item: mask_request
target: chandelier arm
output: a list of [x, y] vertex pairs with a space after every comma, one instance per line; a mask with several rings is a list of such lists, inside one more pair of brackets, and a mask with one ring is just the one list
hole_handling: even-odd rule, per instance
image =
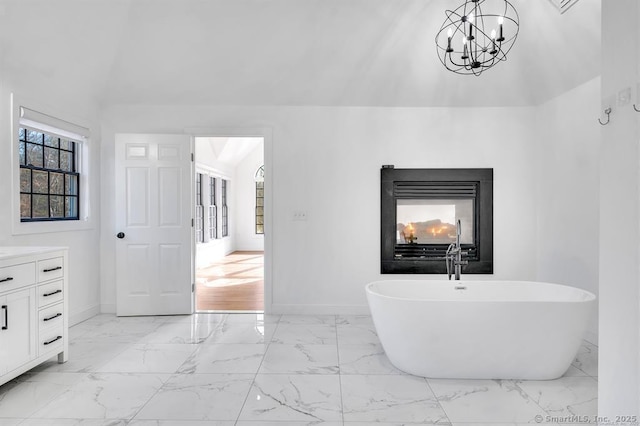
[[[453, 65], [459, 69], [463, 68], [466, 69], [466, 65], [464, 61], [461, 63], [456, 62], [453, 58], [451, 54], [449, 54], [449, 62]], [[446, 65], [447, 64], [443, 62], [443, 63], [447, 69], [451, 69]]]
[[[458, 67], [462, 66], [463, 65], [456, 63], [451, 54], [449, 54], [448, 57], [450, 63], [455, 66]], [[445, 54], [445, 61], [447, 57]]]
[[458, 65], [454, 68], [450, 67], [445, 65], [449, 71], [453, 72], [457, 74], [461, 74], [463, 75], [467, 73], [460, 71], [465, 69], [463, 68], [465, 67]]

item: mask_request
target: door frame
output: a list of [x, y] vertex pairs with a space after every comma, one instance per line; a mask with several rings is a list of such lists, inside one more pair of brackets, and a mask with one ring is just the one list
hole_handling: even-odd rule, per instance
[[[206, 127], [202, 128], [185, 128], [185, 133], [191, 135], [192, 151], [195, 157], [195, 137], [261, 137], [263, 141], [263, 151], [265, 170], [269, 171], [265, 174], [264, 207], [264, 313], [269, 315], [272, 311], [273, 298], [272, 293], [273, 249], [273, 214], [273, 177], [274, 173], [273, 166], [273, 129], [269, 127]], [[192, 228], [192, 282], [195, 283], [195, 257], [196, 251], [195, 228]], [[195, 160], [192, 164], [192, 207], [193, 217], [195, 217]], [[195, 290], [192, 294], [192, 305], [195, 313], [195, 299], [196, 295]]]

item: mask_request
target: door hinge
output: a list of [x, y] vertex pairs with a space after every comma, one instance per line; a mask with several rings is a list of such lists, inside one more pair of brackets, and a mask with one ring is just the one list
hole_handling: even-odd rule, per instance
[[192, 283], [192, 293], [195, 292], [195, 283]]
[[191, 222], [191, 226], [194, 227], [194, 219], [192, 218]]
[[191, 161], [194, 162], [194, 153], [191, 153]]

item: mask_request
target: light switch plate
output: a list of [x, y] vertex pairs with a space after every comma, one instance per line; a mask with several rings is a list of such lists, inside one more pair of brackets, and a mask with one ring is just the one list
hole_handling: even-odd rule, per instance
[[306, 221], [307, 219], [307, 212], [305, 211], [294, 211], [293, 214], [292, 220], [297, 221]]

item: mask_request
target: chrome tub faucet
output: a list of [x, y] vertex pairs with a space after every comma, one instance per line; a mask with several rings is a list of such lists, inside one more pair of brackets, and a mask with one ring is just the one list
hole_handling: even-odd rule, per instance
[[449, 245], [446, 252], [445, 257], [448, 278], [450, 281], [453, 274], [456, 280], [460, 280], [461, 276], [461, 266], [468, 264], [468, 260], [462, 260], [462, 254], [467, 254], [466, 252], [462, 252], [460, 241], [461, 231], [461, 222], [458, 218], [456, 222], [456, 242]]

